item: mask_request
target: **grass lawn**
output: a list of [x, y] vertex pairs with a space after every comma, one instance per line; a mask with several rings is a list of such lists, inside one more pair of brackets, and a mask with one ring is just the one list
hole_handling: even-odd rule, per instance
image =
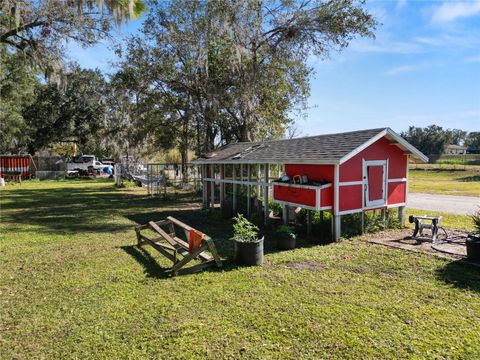
[[[276, 253], [267, 238], [265, 266], [252, 268], [237, 267], [230, 262], [233, 246], [229, 240], [231, 224], [198, 209], [198, 198], [190, 194], [180, 194], [173, 200], [167, 202], [148, 197], [138, 188], [115, 189], [111, 183], [99, 181], [32, 181], [0, 189], [1, 216], [0, 233], [0, 350], [1, 358], [281, 358], [457, 358], [474, 359], [480, 357], [480, 269], [467, 264], [447, 261], [427, 255], [391, 249], [354, 240], [320, 246], [301, 240], [296, 250]], [[166, 274], [167, 261], [151, 248], [137, 249], [133, 225], [173, 215], [212, 236], [221, 255], [226, 261], [223, 269], [170, 278]]]
[[414, 192], [420, 192], [436, 194], [458, 195], [471, 196], [480, 196], [480, 171], [458, 171], [436, 170], [417, 170], [409, 169], [409, 191]]

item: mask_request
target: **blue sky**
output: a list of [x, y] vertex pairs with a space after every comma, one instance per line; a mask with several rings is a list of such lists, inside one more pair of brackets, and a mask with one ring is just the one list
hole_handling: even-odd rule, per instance
[[[376, 31], [376, 39], [354, 39], [346, 50], [331, 53], [327, 60], [313, 58], [309, 60], [315, 70], [315, 75], [311, 80], [311, 90], [306, 117], [297, 120], [301, 136], [387, 126], [397, 131], [404, 131], [411, 125], [418, 126], [439, 125], [445, 128], [459, 128], [470, 131], [480, 131], [480, 1], [367, 1], [367, 7], [381, 24]], [[108, 44], [100, 44], [92, 48], [83, 49], [74, 44], [69, 44], [70, 58], [79, 62], [82, 66], [93, 68], [97, 67], [106, 72], [111, 72], [110, 63], [115, 57]], [[141, 19], [130, 23], [116, 35], [118, 41], [136, 31], [141, 25]]]

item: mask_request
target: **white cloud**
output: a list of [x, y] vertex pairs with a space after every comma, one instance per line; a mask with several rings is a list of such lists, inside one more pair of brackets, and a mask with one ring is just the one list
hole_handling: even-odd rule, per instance
[[397, 11], [400, 10], [406, 6], [407, 2], [407, 0], [398, 0], [396, 5], [396, 9]]
[[372, 43], [360, 42], [356, 42], [351, 44], [351, 49], [356, 52], [367, 53], [381, 53], [404, 54], [408, 54], [417, 53], [421, 52], [421, 47], [417, 44], [405, 42], [396, 42], [394, 41], [389, 43], [381, 42]]
[[384, 76], [385, 75], [391, 76], [400, 74], [413, 72], [419, 69], [421, 67], [417, 65], [402, 65], [404, 66], [399, 66], [388, 70], [384, 72]]
[[464, 59], [465, 62], [480, 62], [480, 55], [476, 55], [478, 56], [471, 56]]
[[441, 5], [436, 7], [433, 12], [432, 21], [435, 23], [440, 23], [449, 22], [462, 17], [467, 17], [474, 16], [480, 14], [480, 0], [476, 0], [474, 1], [448, 2], [445, 2]]

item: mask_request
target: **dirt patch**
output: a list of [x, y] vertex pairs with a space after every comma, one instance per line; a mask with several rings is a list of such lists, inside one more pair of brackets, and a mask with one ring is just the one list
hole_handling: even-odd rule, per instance
[[285, 268], [289, 268], [297, 270], [311, 270], [311, 271], [319, 269], [323, 267], [321, 263], [309, 261], [301, 261], [297, 262], [289, 261], [284, 264]]
[[364, 235], [360, 237], [360, 239], [370, 243], [374, 243], [396, 248], [432, 254], [440, 257], [452, 259], [461, 259], [465, 258], [466, 254], [465, 239], [467, 235], [466, 231], [455, 229], [446, 229], [448, 236], [448, 240], [442, 230], [440, 233], [439, 239], [434, 243], [426, 237], [421, 239], [412, 239], [413, 229], [401, 229], [399, 230], [390, 230], [377, 233]]

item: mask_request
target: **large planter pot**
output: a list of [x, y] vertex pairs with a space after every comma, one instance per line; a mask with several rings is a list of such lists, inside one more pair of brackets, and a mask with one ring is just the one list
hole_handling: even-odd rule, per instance
[[475, 261], [480, 262], [480, 235], [469, 235], [466, 241], [467, 258], [472, 261]]
[[275, 235], [277, 236], [276, 240], [277, 248], [280, 250], [291, 250], [295, 248], [296, 242], [296, 238], [291, 236], [279, 235]]
[[261, 265], [263, 261], [264, 247], [264, 239], [263, 237], [256, 242], [241, 242], [235, 241], [235, 260], [238, 264], [242, 265], [253, 266]]

